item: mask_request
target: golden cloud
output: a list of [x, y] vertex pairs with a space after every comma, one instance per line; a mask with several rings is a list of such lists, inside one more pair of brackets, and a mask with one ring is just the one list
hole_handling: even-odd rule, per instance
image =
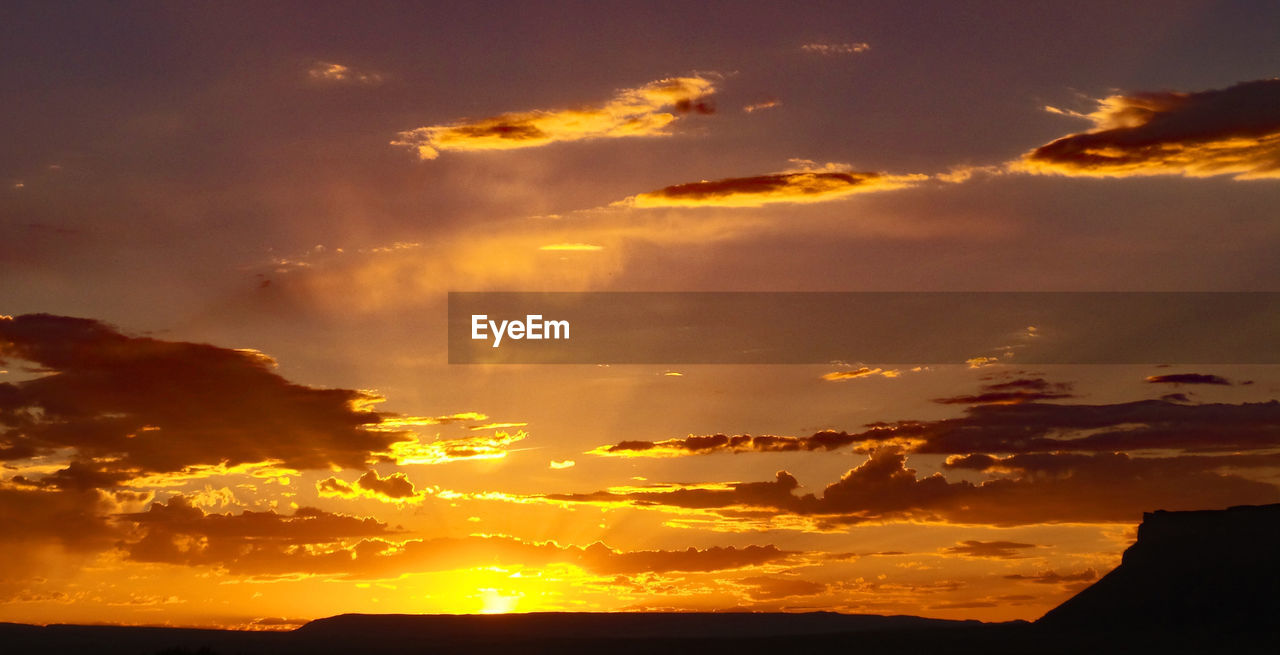
[[893, 175], [876, 172], [856, 172], [841, 164], [827, 164], [820, 167], [755, 176], [695, 182], [675, 185], [629, 197], [613, 205], [641, 208], [678, 207], [756, 207], [777, 203], [816, 203], [842, 199], [855, 194], [904, 188], [929, 178], [925, 175]]
[[358, 498], [368, 498], [390, 503], [408, 503], [419, 502], [426, 497], [426, 493], [417, 491], [404, 473], [395, 473], [382, 478], [376, 471], [370, 470], [352, 483], [347, 483], [335, 477], [327, 478], [315, 484], [319, 495], [323, 497]]
[[491, 435], [480, 435], [469, 437], [428, 442], [416, 441], [403, 441], [392, 444], [388, 454], [389, 459], [399, 464], [435, 464], [452, 461], [482, 459], [497, 459], [505, 457], [511, 445], [528, 437], [526, 431], [518, 431], [513, 434], [503, 431], [497, 431]]
[[1108, 96], [1098, 101], [1098, 109], [1088, 115], [1050, 108], [1054, 112], [1087, 119], [1095, 125], [1091, 131], [1064, 136], [1029, 153], [1010, 168], [1033, 173], [1099, 177], [1121, 177], [1159, 175], [1179, 175], [1190, 177], [1230, 175], [1237, 179], [1280, 178], [1280, 78], [1244, 82], [1224, 89], [1195, 92], [1155, 92]]
[[573, 109], [527, 111], [503, 114], [487, 118], [423, 127], [401, 132], [392, 145], [414, 149], [422, 160], [436, 159], [442, 151], [508, 150], [590, 139], [667, 135], [669, 126], [678, 118], [677, 114], [693, 111], [708, 113], [714, 110], [701, 98], [715, 92], [714, 83], [706, 77], [696, 75], [659, 80], [638, 88], [622, 90], [604, 104]]
[[826, 381], [843, 381], [875, 376], [880, 376], [888, 378], [895, 378], [900, 376], [901, 371], [894, 369], [888, 369], [864, 367], [860, 367], [855, 369], [849, 369], [831, 372], [823, 375], [822, 379]]
[[461, 412], [455, 414], [431, 417], [417, 416], [387, 416], [377, 425], [377, 429], [383, 429], [396, 430], [408, 428], [452, 424], [470, 421], [484, 421], [488, 419], [487, 415], [477, 412]]

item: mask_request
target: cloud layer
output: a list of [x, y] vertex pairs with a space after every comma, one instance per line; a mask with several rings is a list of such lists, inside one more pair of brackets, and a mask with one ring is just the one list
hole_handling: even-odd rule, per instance
[[969, 404], [962, 416], [928, 421], [875, 422], [856, 432], [826, 430], [806, 436], [699, 435], [656, 441], [630, 440], [598, 447], [590, 453], [603, 456], [658, 457], [753, 452], [831, 451], [853, 445], [865, 450], [886, 443], [909, 445], [911, 452], [949, 455], [979, 453], [1102, 452], [1155, 449], [1201, 452], [1255, 451], [1280, 448], [1280, 402], [1187, 404], [1182, 397], [1095, 405], [1039, 402], [1044, 399], [1070, 397], [1068, 385], [1032, 380], [1019, 380], [985, 386], [983, 393], [936, 399], [941, 404]]
[[128, 558], [135, 561], [217, 567], [234, 573], [257, 576], [276, 576], [292, 574], [323, 574], [356, 577], [394, 577], [408, 573], [451, 570], [483, 566], [544, 566], [555, 563], [576, 565], [589, 572], [602, 575], [733, 570], [787, 561], [797, 554], [774, 546], [720, 547], [674, 551], [618, 551], [598, 542], [586, 547], [563, 546], [554, 542], [530, 542], [512, 537], [474, 535], [467, 537], [393, 540], [397, 532], [384, 523], [302, 507], [291, 515], [248, 511], [237, 514], [207, 514], [181, 496], [166, 503], [154, 503], [148, 511], [119, 517], [134, 525], [139, 537], [125, 547]]
[[[765, 529], [785, 526], [823, 530], [869, 521], [936, 520], [956, 523], [1014, 525], [1056, 522], [1126, 522], [1153, 508], [1183, 509], [1277, 502], [1280, 490], [1266, 474], [1280, 469], [1280, 402], [1190, 404], [1184, 399], [1147, 400], [1109, 404], [1057, 404], [1044, 401], [1072, 397], [1072, 385], [1026, 376], [985, 383], [980, 393], [936, 399], [939, 403], [969, 405], [959, 418], [872, 423], [859, 432], [823, 431], [806, 436], [697, 435], [658, 441], [632, 440], [596, 448], [591, 454], [615, 457], [674, 457], [727, 453], [831, 452], [846, 449], [867, 454], [867, 460], [818, 493], [800, 493], [800, 483], [794, 475], [780, 470], [773, 481], [605, 489], [594, 493], [547, 496], [555, 502], [619, 505], [681, 513], [702, 513], [726, 529]], [[922, 476], [906, 464], [909, 454], [948, 455], [939, 472]], [[1011, 558], [1015, 551], [987, 550], [978, 542], [949, 549], [954, 554]], [[1151, 382], [1217, 384], [1221, 378], [1206, 374], [1176, 374]]]
[[[801, 484], [792, 474], [780, 470], [773, 481], [668, 488], [607, 490], [586, 494], [548, 495], [551, 501], [708, 513], [722, 522], [769, 528], [784, 525], [805, 529], [829, 530], [860, 523], [905, 520], [938, 520], [961, 524], [1016, 525], [1063, 522], [1131, 522], [1153, 507], [1173, 510], [1275, 502], [1280, 499], [1280, 487], [1221, 471], [1237, 466], [1280, 466], [1280, 458], [1272, 456], [1244, 461], [1209, 457], [1136, 458], [1120, 453], [1086, 455], [1042, 454], [1014, 457], [1003, 460], [951, 460], [950, 469], [973, 469], [993, 473], [985, 482], [951, 481], [940, 472], [922, 477], [906, 465], [907, 455], [903, 448], [890, 446], [871, 452], [867, 460], [824, 488], [821, 494], [796, 494]], [[803, 518], [803, 522], [778, 523], [778, 518]]]

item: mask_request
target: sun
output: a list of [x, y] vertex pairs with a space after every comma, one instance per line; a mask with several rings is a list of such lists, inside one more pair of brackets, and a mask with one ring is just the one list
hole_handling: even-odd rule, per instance
[[497, 589], [488, 588], [481, 590], [482, 614], [503, 614], [512, 612], [516, 609], [520, 596], [519, 594], [511, 595], [504, 595]]

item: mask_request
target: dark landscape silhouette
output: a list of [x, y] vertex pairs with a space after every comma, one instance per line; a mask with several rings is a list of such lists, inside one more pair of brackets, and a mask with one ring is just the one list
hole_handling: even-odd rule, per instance
[[797, 653], [820, 652], [875, 653], [1275, 653], [1280, 643], [1280, 504], [1200, 511], [1147, 513], [1139, 528], [1137, 542], [1125, 552], [1120, 566], [1035, 622], [984, 623], [903, 616], [849, 615], [833, 613], [544, 613], [493, 615], [378, 615], [348, 614], [312, 621], [289, 633], [107, 626], [0, 624], [0, 651], [7, 653], [199, 654], [406, 653]]

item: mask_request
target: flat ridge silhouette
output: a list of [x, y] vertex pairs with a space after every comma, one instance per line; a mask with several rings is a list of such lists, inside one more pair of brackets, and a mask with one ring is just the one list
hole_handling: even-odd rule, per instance
[[347, 614], [311, 621], [296, 631], [312, 638], [337, 639], [354, 633], [375, 632], [383, 636], [431, 634], [439, 638], [455, 639], [488, 632], [501, 632], [531, 638], [618, 638], [639, 639], [665, 637], [710, 638], [828, 634], [878, 630], [926, 629], [982, 624], [978, 621], [956, 621], [909, 616], [886, 616], [821, 612], [799, 613], [695, 612], [631, 613], [606, 612], [594, 613], [540, 612], [496, 615], [445, 615]]

